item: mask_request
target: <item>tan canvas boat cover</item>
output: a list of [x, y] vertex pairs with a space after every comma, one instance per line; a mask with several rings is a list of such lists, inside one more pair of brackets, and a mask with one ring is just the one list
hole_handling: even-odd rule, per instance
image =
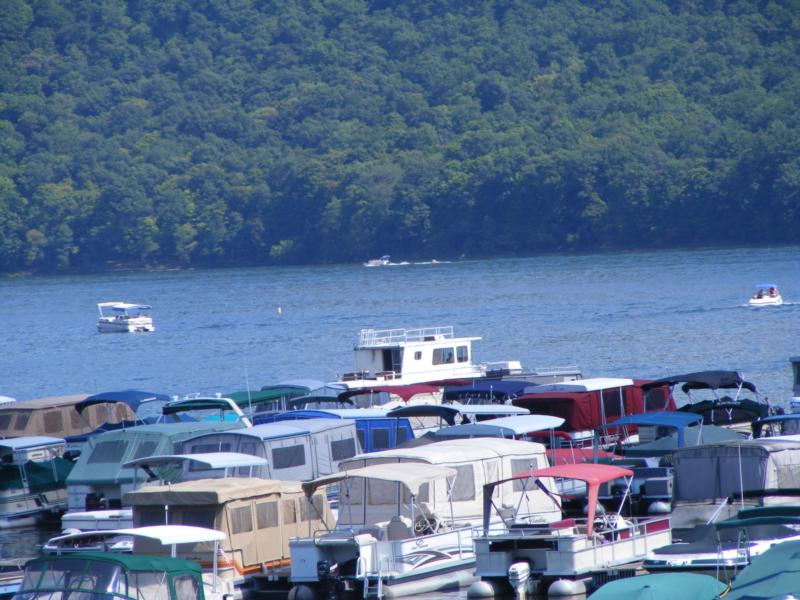
[[236, 478], [194, 480], [168, 485], [146, 486], [124, 495], [123, 502], [131, 506], [196, 505], [220, 505], [233, 500], [273, 494], [290, 493], [301, 493], [299, 483], [255, 478], [234, 477]]

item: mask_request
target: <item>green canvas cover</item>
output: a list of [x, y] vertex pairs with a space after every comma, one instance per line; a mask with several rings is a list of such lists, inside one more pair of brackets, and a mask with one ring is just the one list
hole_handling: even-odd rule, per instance
[[285, 387], [280, 388], [271, 388], [267, 390], [251, 390], [237, 391], [223, 395], [232, 400], [243, 409], [252, 406], [260, 405], [272, 402], [278, 403], [278, 400], [299, 397], [308, 393], [296, 387]]
[[677, 598], [684, 600], [713, 600], [726, 589], [725, 585], [712, 576], [690, 573], [664, 573], [646, 575], [622, 579], [607, 583], [590, 596], [590, 600], [673, 600]]
[[753, 558], [751, 564], [738, 574], [733, 582], [731, 591], [725, 596], [726, 600], [754, 600], [778, 598], [788, 598], [800, 596], [800, 541], [786, 541], [775, 545], [762, 554]]
[[[69, 557], [90, 561], [98, 561], [116, 564], [128, 571], [163, 571], [169, 573], [193, 573], [202, 574], [200, 566], [194, 561], [185, 559], [160, 556], [141, 555], [121, 553], [107, 553], [86, 551], [79, 554], [70, 554]], [[64, 558], [64, 555], [44, 555], [27, 561], [26, 568], [35, 563], [39, 564]]]
[[[72, 461], [61, 458], [57, 458], [53, 460], [40, 462], [28, 461], [23, 467], [26, 471], [30, 492], [37, 493], [61, 488], [66, 486], [66, 480], [74, 465]], [[20, 489], [23, 485], [20, 470], [18, 466], [7, 465], [0, 468], [0, 490]]]
[[51, 461], [41, 462], [37, 462], [29, 461], [25, 466], [30, 490], [35, 493], [43, 492], [61, 488], [66, 486], [66, 480], [74, 465], [72, 461], [61, 458], [56, 458]]

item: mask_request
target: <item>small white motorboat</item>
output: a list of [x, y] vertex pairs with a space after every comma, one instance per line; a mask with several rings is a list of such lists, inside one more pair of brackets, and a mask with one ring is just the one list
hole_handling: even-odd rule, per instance
[[755, 290], [748, 302], [749, 306], [773, 306], [782, 305], [782, 298], [775, 283], [763, 283], [755, 286]]
[[105, 302], [97, 304], [100, 315], [97, 326], [99, 333], [150, 332], [154, 331], [153, 319], [147, 312], [153, 307], [142, 304], [133, 304], [115, 301], [116, 302]]
[[367, 262], [363, 263], [365, 267], [386, 266], [392, 264], [390, 260], [390, 255], [384, 255], [379, 258], [373, 259], [368, 260]]

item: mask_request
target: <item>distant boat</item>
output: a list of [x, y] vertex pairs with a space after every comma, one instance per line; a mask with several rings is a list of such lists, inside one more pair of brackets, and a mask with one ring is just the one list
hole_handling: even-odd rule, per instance
[[752, 296], [748, 302], [749, 306], [773, 306], [782, 305], [782, 298], [775, 283], [763, 283], [755, 286], [755, 290]]
[[153, 319], [147, 312], [153, 307], [142, 304], [132, 304], [114, 301], [97, 304], [100, 315], [97, 325], [99, 333], [154, 332]]
[[387, 266], [392, 264], [390, 260], [390, 255], [384, 255], [379, 258], [369, 260], [365, 263], [363, 263], [365, 267]]

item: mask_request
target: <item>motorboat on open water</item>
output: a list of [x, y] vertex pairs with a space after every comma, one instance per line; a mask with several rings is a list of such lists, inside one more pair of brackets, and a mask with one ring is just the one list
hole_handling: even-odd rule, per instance
[[362, 264], [366, 267], [388, 266], [392, 264], [390, 260], [390, 255], [384, 255], [379, 258], [373, 259], [368, 260], [368, 261]]
[[754, 292], [748, 303], [749, 306], [757, 307], [764, 306], [777, 306], [782, 305], [783, 301], [776, 284], [772, 283], [762, 283], [755, 286]]
[[97, 304], [100, 315], [97, 324], [97, 329], [101, 333], [153, 332], [154, 328], [152, 317], [147, 312], [153, 308], [149, 305], [124, 303], [126, 302], [112, 301]]

